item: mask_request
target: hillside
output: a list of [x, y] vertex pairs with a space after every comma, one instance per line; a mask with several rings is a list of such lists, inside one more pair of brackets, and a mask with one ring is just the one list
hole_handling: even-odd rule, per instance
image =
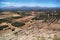
[[[12, 12], [10, 11], [10, 12], [2, 12], [0, 13], [1, 16], [0, 16], [0, 40], [60, 40], [60, 15], [57, 16], [57, 14], [59, 14], [59, 12], [55, 12], [55, 10], [51, 12], [51, 11], [48, 12], [48, 11], [46, 12], [46, 11], [19, 11], [19, 12]], [[52, 14], [54, 14], [53, 16]], [[57, 13], [57, 14], [56, 13]], [[47, 15], [48, 14], [48, 15]], [[55, 14], [56, 14], [56, 15]]]

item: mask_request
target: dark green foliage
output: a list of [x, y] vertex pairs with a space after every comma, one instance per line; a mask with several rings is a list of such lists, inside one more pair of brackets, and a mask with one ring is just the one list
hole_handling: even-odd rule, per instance
[[22, 18], [22, 16], [18, 16], [16, 17], [12, 17], [12, 19], [15, 19]]
[[4, 29], [5, 28], [9, 26], [7, 25], [2, 25], [4, 26], [0, 26], [0, 30]]
[[30, 16], [32, 15], [28, 13], [27, 15], [26, 12], [20, 12], [22, 13], [16, 13], [19, 14], [23, 17], [26, 16]]
[[0, 23], [5, 22], [9, 22], [7, 23], [12, 22], [10, 20], [6, 19], [0, 19]]
[[22, 22], [15, 22], [11, 24], [16, 27], [24, 26], [26, 24]]

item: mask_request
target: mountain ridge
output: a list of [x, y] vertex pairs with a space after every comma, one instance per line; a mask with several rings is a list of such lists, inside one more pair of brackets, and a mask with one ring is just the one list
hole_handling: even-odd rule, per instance
[[10, 6], [8, 7], [4, 7], [0, 8], [0, 11], [5, 10], [47, 10], [56, 9], [60, 9], [60, 7], [38, 7], [40, 6], [34, 7], [29, 7], [25, 6], [19, 7]]

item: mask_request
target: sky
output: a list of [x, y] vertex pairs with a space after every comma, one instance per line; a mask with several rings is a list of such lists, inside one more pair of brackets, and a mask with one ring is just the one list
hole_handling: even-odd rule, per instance
[[44, 7], [60, 7], [60, 0], [0, 0], [0, 7], [5, 7], [12, 6], [17, 7], [26, 6], [33, 7], [37, 6]]

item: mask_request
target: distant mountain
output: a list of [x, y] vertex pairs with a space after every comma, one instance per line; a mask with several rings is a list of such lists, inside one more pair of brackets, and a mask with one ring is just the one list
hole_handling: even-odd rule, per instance
[[0, 11], [4, 11], [5, 10], [10, 11], [8, 10], [12, 11], [13, 9], [13, 11], [18, 10], [48, 10], [55, 9], [53, 10], [58, 9], [60, 9], [59, 7], [25, 7], [27, 6], [19, 7], [10, 6], [8, 7], [4, 7], [0, 8]]

